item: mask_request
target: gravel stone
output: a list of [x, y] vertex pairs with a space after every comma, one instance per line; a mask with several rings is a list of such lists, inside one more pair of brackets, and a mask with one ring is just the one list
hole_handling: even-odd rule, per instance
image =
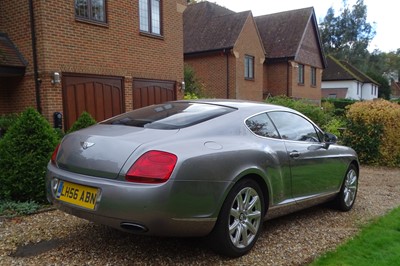
[[159, 265], [305, 265], [327, 251], [352, 238], [360, 229], [362, 225], [400, 205], [400, 169], [362, 166], [361, 170], [357, 200], [352, 210], [345, 213], [330, 209], [325, 205], [318, 206], [289, 215], [271, 220], [264, 223], [263, 231], [254, 248], [250, 253], [242, 257], [234, 259], [222, 257], [212, 252], [207, 246], [206, 240], [199, 238], [160, 238], [134, 235], [125, 233], [66, 214], [57, 210], [49, 211], [28, 216], [9, 219], [0, 219], [0, 265]]

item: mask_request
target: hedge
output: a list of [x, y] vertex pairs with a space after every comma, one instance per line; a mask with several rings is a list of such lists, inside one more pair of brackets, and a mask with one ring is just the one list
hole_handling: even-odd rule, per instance
[[391, 166], [400, 166], [400, 105], [384, 100], [378, 100], [374, 101], [356, 102], [348, 108], [346, 115], [348, 122], [343, 137], [344, 144], [353, 147], [357, 152], [362, 163], [374, 165]]

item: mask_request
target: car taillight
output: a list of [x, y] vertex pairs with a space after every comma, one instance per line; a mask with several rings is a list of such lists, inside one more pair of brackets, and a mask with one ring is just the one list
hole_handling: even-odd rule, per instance
[[177, 156], [173, 154], [167, 152], [159, 151], [149, 151], [140, 156], [138, 160], [133, 164], [127, 173], [125, 177], [127, 181], [133, 182], [144, 183], [161, 183], [165, 182], [169, 179], [176, 164], [177, 160]]
[[61, 144], [58, 144], [55, 149], [51, 157], [51, 163], [55, 165], [56, 165], [56, 161], [57, 155], [60, 145]]

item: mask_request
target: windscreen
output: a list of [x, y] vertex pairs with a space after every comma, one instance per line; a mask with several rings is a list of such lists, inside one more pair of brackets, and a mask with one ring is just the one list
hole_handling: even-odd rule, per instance
[[103, 124], [123, 125], [156, 129], [178, 129], [191, 126], [209, 120], [236, 110], [235, 108], [217, 105], [203, 103], [181, 102], [170, 102], [164, 104], [154, 105], [134, 110], [101, 122]]

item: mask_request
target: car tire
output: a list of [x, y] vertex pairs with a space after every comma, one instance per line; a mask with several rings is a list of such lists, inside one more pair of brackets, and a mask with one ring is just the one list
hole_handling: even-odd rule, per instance
[[358, 188], [358, 171], [357, 167], [353, 164], [351, 165], [350, 165], [347, 171], [340, 191], [333, 203], [334, 203], [334, 207], [339, 210], [345, 212], [351, 210], [355, 202]]
[[210, 244], [214, 251], [222, 255], [230, 257], [238, 257], [244, 255], [252, 249], [256, 242], [260, 234], [262, 228], [264, 216], [264, 199], [262, 191], [257, 182], [251, 179], [243, 179], [236, 184], [231, 190], [223, 204], [215, 226], [209, 238]]

